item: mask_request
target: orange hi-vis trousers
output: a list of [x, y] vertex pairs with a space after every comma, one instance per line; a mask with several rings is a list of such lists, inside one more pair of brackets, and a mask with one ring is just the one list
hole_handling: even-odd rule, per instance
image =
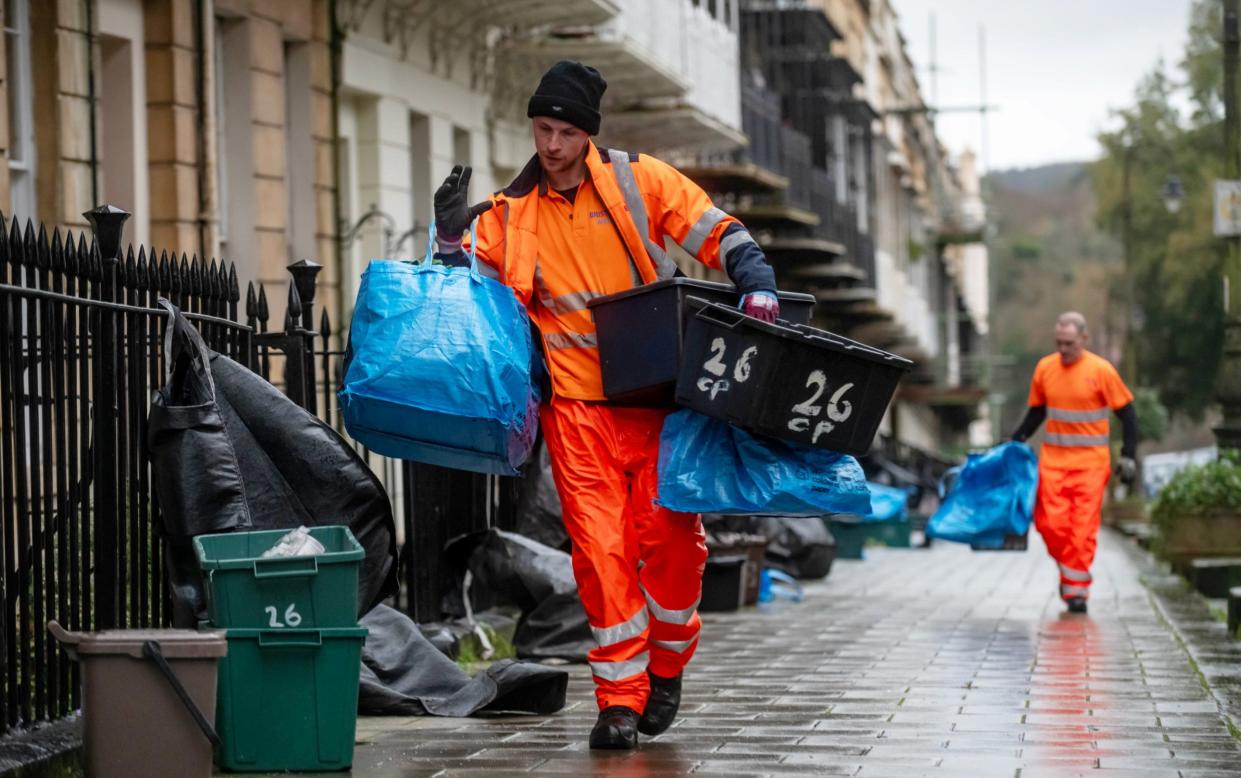
[[1066, 600], [1077, 597], [1088, 598], [1092, 579], [1090, 571], [1095, 555], [1105, 489], [1110, 477], [1110, 468], [1064, 469], [1046, 467], [1040, 464], [1038, 489], [1033, 521], [1044, 540], [1049, 552], [1059, 565], [1061, 597]]
[[598, 646], [588, 653], [600, 709], [620, 705], [642, 712], [649, 694], [648, 670], [662, 677], [678, 676], [695, 651], [701, 623], [697, 612], [707, 551], [700, 516], [672, 512], [656, 505], [659, 437], [667, 410], [618, 406], [556, 397], [542, 408], [540, 417], [562, 506], [565, 525], [572, 542], [572, 562], [579, 593]]

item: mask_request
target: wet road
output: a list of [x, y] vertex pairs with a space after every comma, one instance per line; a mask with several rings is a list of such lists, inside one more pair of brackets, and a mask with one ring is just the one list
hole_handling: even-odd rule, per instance
[[[687, 674], [684, 714], [674, 728], [629, 754], [592, 754], [584, 745], [595, 712], [585, 669], [574, 668], [569, 708], [554, 717], [468, 720], [363, 719], [353, 774], [370, 777], [541, 774], [620, 776], [884, 775], [1063, 776], [1085, 775], [1180, 776], [1241, 775], [1241, 743], [1230, 734], [1220, 702], [1222, 693], [1205, 685], [1188, 649], [1164, 616], [1171, 611], [1144, 585], [1160, 575], [1123, 537], [1104, 535], [1089, 616], [1069, 616], [1056, 596], [1056, 569], [1035, 538], [1026, 553], [977, 553], [946, 543], [929, 550], [876, 549], [865, 562], [838, 562], [829, 578], [808, 588], [805, 602], [706, 618], [703, 646]], [[1212, 648], [1207, 634], [1208, 677], [1224, 677], [1241, 654], [1226, 644]]]

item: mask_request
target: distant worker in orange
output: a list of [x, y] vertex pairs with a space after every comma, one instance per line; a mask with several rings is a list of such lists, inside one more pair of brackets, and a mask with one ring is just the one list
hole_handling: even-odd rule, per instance
[[1137, 418], [1132, 395], [1111, 363], [1086, 349], [1088, 338], [1086, 319], [1078, 312], [1063, 312], [1055, 327], [1057, 353], [1042, 358], [1036, 366], [1030, 389], [1027, 414], [1011, 439], [1025, 442], [1046, 419], [1047, 425], [1039, 463], [1039, 483], [1033, 521], [1060, 569], [1060, 593], [1070, 612], [1085, 613], [1092, 579], [1090, 571], [1095, 555], [1103, 498], [1112, 470], [1110, 460], [1109, 416], [1114, 411], [1123, 424], [1123, 444], [1115, 472], [1127, 485], [1136, 477]]

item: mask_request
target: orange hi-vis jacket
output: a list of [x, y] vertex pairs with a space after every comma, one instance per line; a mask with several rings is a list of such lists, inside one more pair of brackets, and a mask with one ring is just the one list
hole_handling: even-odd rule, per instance
[[1132, 402], [1134, 398], [1111, 363], [1095, 354], [1086, 350], [1081, 359], [1071, 365], [1064, 365], [1058, 353], [1046, 356], [1037, 364], [1031, 384], [1028, 405], [1046, 407], [1046, 426], [1040, 460], [1042, 466], [1063, 470], [1106, 469], [1110, 467], [1109, 432], [1109, 418], [1112, 412], [1120, 409]]
[[491, 197], [494, 207], [480, 216], [475, 228], [478, 256], [524, 303], [541, 335], [555, 396], [590, 401], [604, 400], [595, 327], [586, 303], [595, 298], [673, 276], [677, 265], [664, 249], [667, 237], [708, 267], [721, 270], [724, 254], [754, 240], [745, 230], [724, 231], [739, 221], [715, 207], [706, 192], [672, 167], [652, 157], [616, 150], [602, 151], [589, 142], [586, 157], [587, 174], [572, 203], [549, 188], [536, 154], [510, 186]]

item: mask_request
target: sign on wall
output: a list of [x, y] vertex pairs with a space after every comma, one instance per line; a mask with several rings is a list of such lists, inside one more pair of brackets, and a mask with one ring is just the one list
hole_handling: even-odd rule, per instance
[[1214, 220], [1214, 234], [1218, 237], [1228, 237], [1241, 236], [1241, 181], [1229, 180], [1216, 180], [1215, 185]]

